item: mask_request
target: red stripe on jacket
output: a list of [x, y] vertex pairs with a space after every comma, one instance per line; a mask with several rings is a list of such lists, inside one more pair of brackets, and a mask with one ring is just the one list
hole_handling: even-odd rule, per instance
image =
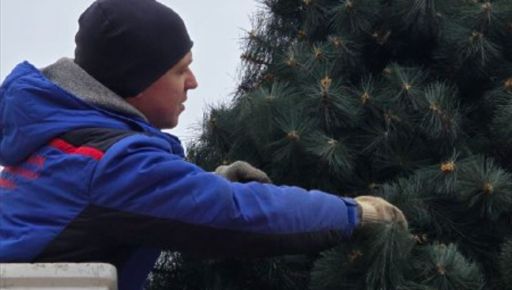
[[0, 187], [8, 188], [11, 189], [15, 188], [15, 184], [9, 180], [2, 178], [0, 178]]
[[75, 146], [69, 143], [62, 139], [55, 139], [51, 141], [49, 145], [66, 153], [71, 154], [76, 154], [85, 156], [90, 157], [96, 160], [102, 159], [104, 152], [95, 148], [86, 146], [75, 147]]
[[26, 162], [30, 164], [35, 165], [39, 167], [43, 167], [46, 160], [43, 156], [37, 155], [33, 155], [35, 156], [31, 156]]
[[5, 167], [4, 170], [5, 172], [14, 175], [18, 175], [23, 177], [27, 179], [35, 179], [39, 177], [39, 174], [30, 170], [21, 167], [7, 166], [9, 167]]

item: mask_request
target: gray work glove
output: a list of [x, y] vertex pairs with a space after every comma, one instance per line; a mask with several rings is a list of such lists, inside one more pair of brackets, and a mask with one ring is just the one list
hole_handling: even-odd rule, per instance
[[271, 179], [267, 175], [266, 173], [254, 167], [248, 163], [244, 161], [237, 161], [229, 165], [223, 165], [216, 168], [215, 173], [226, 178], [227, 179], [234, 182], [244, 182], [255, 181], [263, 183], [271, 183]]
[[396, 223], [400, 225], [404, 230], [407, 230], [408, 226], [407, 220], [401, 210], [396, 207], [385, 200], [379, 197], [371, 196], [360, 196], [355, 198], [355, 201], [358, 203], [360, 211], [360, 220], [362, 226], [369, 224], [382, 223]]

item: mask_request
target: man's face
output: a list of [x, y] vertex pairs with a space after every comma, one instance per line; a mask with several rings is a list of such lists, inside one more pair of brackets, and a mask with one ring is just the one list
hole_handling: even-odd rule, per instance
[[196, 88], [198, 84], [194, 75], [189, 66], [192, 61], [192, 53], [189, 52], [176, 64], [162, 76], [138, 95], [127, 99], [128, 102], [144, 114], [151, 124], [156, 127], [162, 129], [174, 128], [178, 123], [179, 116], [185, 108], [184, 103], [187, 99], [187, 90]]

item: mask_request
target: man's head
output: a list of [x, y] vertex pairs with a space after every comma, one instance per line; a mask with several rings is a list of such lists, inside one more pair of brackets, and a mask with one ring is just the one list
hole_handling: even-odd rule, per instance
[[152, 125], [158, 128], [174, 128], [178, 123], [178, 118], [181, 113], [185, 109], [184, 104], [187, 98], [187, 90], [197, 88], [197, 81], [189, 66], [192, 61], [192, 53], [189, 52], [176, 64], [157, 80], [147, 88], [136, 96], [127, 98], [127, 102], [132, 105], [144, 114]]
[[[170, 8], [154, 0], [96, 0], [79, 18], [79, 30], [76, 35], [75, 62], [97, 80], [132, 104], [144, 114], [152, 124], [160, 128], [171, 128], [176, 126], [178, 115], [182, 110], [187, 90], [198, 86], [195, 78], [188, 66], [191, 61], [191, 51], [192, 43], [181, 18]], [[176, 73], [182, 72], [181, 77]]]

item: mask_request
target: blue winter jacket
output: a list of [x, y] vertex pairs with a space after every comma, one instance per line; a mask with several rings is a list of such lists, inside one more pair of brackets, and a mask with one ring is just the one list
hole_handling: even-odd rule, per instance
[[245, 183], [230, 182], [185, 161], [179, 139], [150, 126], [142, 114], [90, 77], [68, 58], [40, 71], [27, 62], [19, 64], [0, 86], [0, 163], [4, 168], [0, 177], [0, 262], [106, 262], [114, 264], [118, 270], [120, 289], [140, 289], [162, 248], [208, 257], [247, 256], [266, 256], [310, 252], [331, 247], [350, 234], [357, 224], [357, 207], [354, 201], [315, 190], [308, 191], [297, 187], [269, 185], [255, 182]]

